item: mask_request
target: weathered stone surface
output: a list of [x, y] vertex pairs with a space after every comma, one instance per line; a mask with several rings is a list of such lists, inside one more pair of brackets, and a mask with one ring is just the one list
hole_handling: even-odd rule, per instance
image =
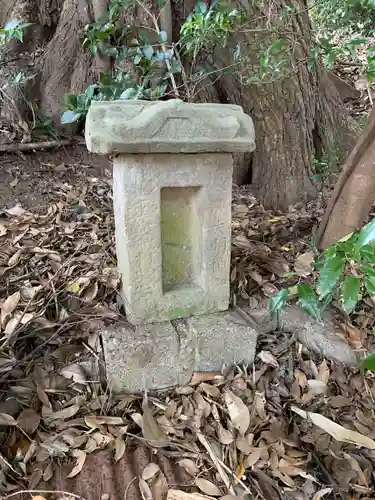
[[175, 320], [171, 322], [160, 323], [137, 326], [120, 324], [103, 330], [102, 335], [107, 378], [114, 392], [125, 391], [162, 390], [172, 386], [188, 384], [194, 371], [221, 371], [224, 367], [243, 362], [250, 365], [254, 360], [257, 337], [257, 332], [249, 326], [237, 310], [233, 310], [214, 314]]
[[117, 259], [122, 278], [122, 293], [128, 318], [134, 324], [168, 321], [176, 318], [227, 310], [229, 303], [231, 197], [232, 158], [229, 153], [188, 155], [182, 154], [122, 155], [114, 159], [113, 184], [113, 198], [115, 214]]
[[[353, 367], [358, 366], [359, 358], [354, 350], [337, 333], [333, 323], [328, 316], [323, 323], [318, 323], [295, 307], [288, 307], [280, 313], [280, 326], [283, 331], [294, 333], [299, 341], [312, 351], [325, 358], [340, 362], [348, 366]], [[276, 319], [271, 319], [266, 307], [253, 310], [249, 309], [245, 309], [250, 318], [254, 323], [254, 328], [256, 328], [261, 332], [268, 333], [276, 330]]]
[[249, 325], [238, 310], [229, 310], [222, 313], [201, 316], [184, 319], [180, 319], [173, 322], [180, 337], [183, 335], [189, 338], [196, 334], [195, 367], [195, 371], [220, 371], [225, 367], [231, 366], [235, 363], [241, 363], [250, 364], [254, 361], [257, 338], [257, 331]]
[[123, 153], [188, 153], [211, 152], [246, 152], [255, 150], [255, 137], [253, 123], [250, 117], [244, 113], [241, 106], [221, 104], [198, 104], [186, 103], [180, 100], [159, 101], [123, 100], [108, 102], [93, 102], [86, 117], [86, 125], [85, 134], [87, 147], [91, 152], [105, 155]]
[[123, 390], [132, 391], [142, 391], [146, 389], [162, 389], [186, 383], [190, 380], [194, 365], [194, 359], [185, 362], [184, 370], [180, 366], [180, 345], [178, 335], [170, 322], [138, 326], [119, 324], [102, 331], [102, 335], [107, 379], [113, 391], [118, 392]]

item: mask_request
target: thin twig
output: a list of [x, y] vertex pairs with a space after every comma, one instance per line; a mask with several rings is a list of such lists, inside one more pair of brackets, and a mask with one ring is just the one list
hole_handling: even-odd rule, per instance
[[[165, 58], [165, 61], [167, 68], [169, 72], [169, 77], [171, 81], [174, 92], [176, 98], [179, 98], [180, 96], [174, 76], [171, 69], [171, 65], [169, 60]], [[149, 16], [153, 22], [157, 34], [160, 35], [161, 32], [158, 23], [157, 19], [152, 13], [140, 0], [136, 0], [137, 2], [144, 10]], [[161, 48], [164, 53], [167, 53], [167, 49], [165, 44], [161, 42]]]
[[218, 458], [207, 440], [200, 430], [197, 430], [196, 433], [199, 440], [204, 447], [207, 451], [216, 467], [218, 472], [230, 494], [235, 495], [236, 494], [227, 475], [222, 466], [222, 464]]
[[242, 480], [238, 478], [234, 472], [223, 462], [219, 459], [218, 460], [218, 461], [223, 468], [232, 476], [235, 481], [245, 489], [245, 491], [251, 495], [252, 495], [252, 493], [250, 489], [248, 487]]
[[0, 496], [1, 500], [5, 500], [24, 494], [55, 494], [71, 496], [71, 497], [76, 498], [80, 500], [85, 500], [84, 497], [80, 496], [76, 494], [64, 491], [52, 490], [22, 490], [7, 495], [3, 497], [1, 497]]
[[135, 476], [128, 484], [125, 490], [125, 491], [124, 495], [123, 500], [127, 500], [127, 497], [128, 491], [133, 482], [137, 479], [138, 476]]

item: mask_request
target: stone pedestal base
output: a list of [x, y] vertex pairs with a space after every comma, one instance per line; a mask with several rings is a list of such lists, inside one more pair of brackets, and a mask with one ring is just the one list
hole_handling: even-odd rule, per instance
[[194, 371], [221, 371], [224, 367], [237, 363], [251, 364], [254, 360], [257, 337], [257, 331], [251, 327], [238, 310], [230, 310], [224, 312], [175, 320], [168, 322], [135, 326], [128, 324], [118, 324], [102, 331], [105, 362], [108, 382], [115, 392], [128, 391], [159, 390], [174, 386], [188, 384]]

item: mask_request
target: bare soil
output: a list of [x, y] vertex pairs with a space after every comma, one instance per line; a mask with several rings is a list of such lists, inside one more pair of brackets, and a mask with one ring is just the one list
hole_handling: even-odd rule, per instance
[[56, 199], [56, 192], [66, 184], [72, 185], [79, 183], [86, 182], [88, 178], [102, 177], [111, 177], [111, 162], [103, 157], [91, 155], [83, 145], [27, 154], [5, 154], [0, 157], [0, 209], [13, 207], [18, 204], [27, 209], [33, 209], [34, 212], [38, 212], [42, 209], [51, 201]]

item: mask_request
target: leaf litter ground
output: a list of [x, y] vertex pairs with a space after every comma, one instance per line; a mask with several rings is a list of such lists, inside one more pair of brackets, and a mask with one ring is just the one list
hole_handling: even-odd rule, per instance
[[[82, 498], [74, 493], [57, 492], [53, 484], [55, 469], [68, 466], [68, 477], [83, 477], [91, 454], [109, 448], [113, 463], [122, 462], [132, 445], [147, 446], [157, 456], [170, 456], [188, 475], [191, 481], [181, 489], [169, 484], [163, 471], [153, 460], [134, 478], [143, 500], [184, 500], [243, 497], [266, 499], [374, 499], [375, 427], [374, 423], [375, 387], [373, 374], [362, 374], [317, 358], [281, 331], [259, 337], [257, 361], [251, 369], [236, 367], [225, 373], [195, 374], [190, 385], [161, 395], [116, 396], [110, 393], [101, 374], [91, 369], [99, 341], [98, 332], [103, 323], [119, 320], [121, 313], [117, 300], [119, 277], [116, 269], [110, 177], [105, 173], [94, 177], [78, 163], [63, 165], [50, 162], [47, 177], [43, 172], [43, 182], [48, 184], [49, 204], [23, 207], [21, 190], [18, 205], [7, 204], [0, 214], [0, 277], [1, 338], [0, 369], [2, 395], [0, 403], [0, 485], [2, 498]], [[290, 286], [311, 277], [311, 235], [322, 214], [321, 200], [306, 206], [291, 207], [287, 215], [264, 210], [246, 188], [235, 188], [233, 199], [233, 238], [231, 279], [233, 302], [254, 307], [282, 286]], [[369, 333], [373, 322], [370, 305], [365, 303], [350, 324], [342, 318], [343, 334], [356, 349], [371, 347], [372, 337]], [[125, 490], [110, 498], [126, 498]], [[19, 490], [36, 492], [16, 496]]]

